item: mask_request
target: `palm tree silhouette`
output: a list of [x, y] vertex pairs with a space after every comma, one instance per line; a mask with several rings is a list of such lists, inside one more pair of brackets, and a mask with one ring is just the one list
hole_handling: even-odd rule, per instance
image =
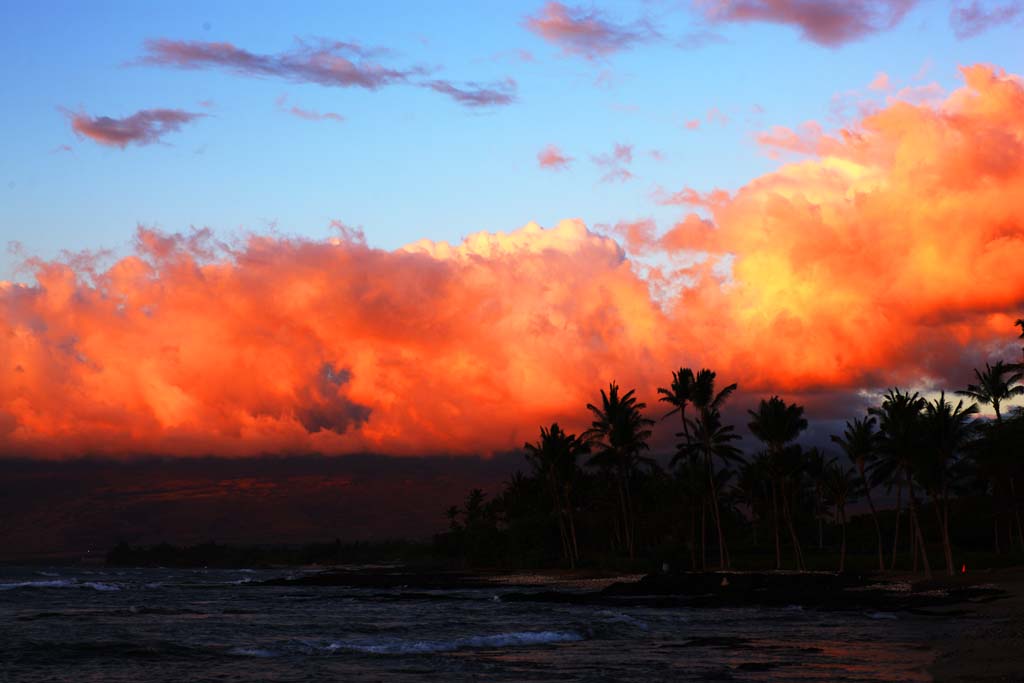
[[[697, 417], [688, 424], [695, 434], [699, 429], [703, 443], [695, 435], [694, 442], [701, 443], [708, 487], [707, 488], [715, 522], [719, 546], [721, 568], [729, 567], [728, 552], [721, 523], [721, 515], [714, 475], [713, 446], [708, 440], [717, 428], [714, 422], [721, 426], [719, 411], [726, 401], [736, 390], [738, 385], [733, 383], [716, 392], [716, 372], [705, 368], [697, 373], [691, 385], [690, 400], [697, 412]], [[699, 423], [704, 423], [704, 427], [698, 427]]]
[[984, 370], [974, 369], [977, 384], [969, 384], [965, 390], [957, 390], [956, 394], [970, 398], [983, 404], [991, 405], [996, 415], [997, 422], [1002, 422], [1001, 403], [1015, 397], [1024, 396], [1024, 387], [1020, 383], [1024, 377], [1024, 373], [1018, 366], [1007, 364], [1002, 361], [997, 361], [994, 366], [987, 363]]
[[679, 411], [683, 426], [684, 437], [689, 441], [689, 433], [686, 416], [686, 406], [692, 402], [695, 380], [693, 371], [689, 368], [681, 368], [673, 373], [672, 382], [669, 388], [658, 387], [657, 392], [661, 396], [660, 401], [668, 403], [674, 407], [663, 416], [663, 420]]
[[620, 397], [618, 384], [611, 382], [607, 393], [601, 389], [602, 406], [587, 403], [587, 408], [595, 416], [591, 426], [581, 437], [597, 451], [587, 464], [613, 473], [617, 484], [623, 537], [630, 559], [635, 559], [635, 548], [633, 510], [629, 483], [640, 465], [654, 467], [654, 461], [640, 454], [649, 449], [647, 441], [651, 435], [650, 427], [655, 421], [644, 417], [641, 412], [647, 404], [638, 402], [632, 389]]
[[844, 572], [847, 543], [846, 532], [846, 505], [850, 500], [855, 485], [853, 468], [839, 466], [834, 460], [827, 464], [822, 474], [823, 484], [835, 509], [836, 522], [841, 525], [841, 546], [838, 573]]
[[916, 541], [913, 563], [916, 571], [919, 550], [927, 578], [931, 578], [931, 570], [918, 515], [918, 506], [914, 488], [914, 469], [920, 458], [923, 447], [921, 429], [921, 414], [927, 402], [916, 391], [912, 394], [893, 387], [886, 392], [880, 407], [869, 407], [869, 413], [879, 419], [879, 442], [878, 457], [873, 464], [873, 475], [877, 481], [902, 477], [907, 486], [911, 519], [912, 546]]
[[710, 477], [709, 488], [714, 507], [720, 554], [720, 567], [724, 569], [729, 566], [729, 561], [727, 548], [722, 530], [718, 500], [718, 483], [714, 474], [714, 460], [719, 459], [727, 469], [729, 463], [743, 463], [741, 451], [731, 443], [741, 438], [735, 431], [733, 426], [723, 424], [720, 413], [716, 408], [702, 413], [701, 417], [693, 422], [693, 439], [680, 443], [678, 450], [672, 461], [672, 467], [684, 459], [689, 462], [702, 461]]
[[797, 439], [800, 433], [808, 427], [808, 422], [803, 416], [804, 408], [796, 404], [787, 404], [776, 395], [767, 400], [761, 400], [757, 411], [748, 411], [752, 418], [748, 426], [752, 434], [766, 445], [769, 456], [769, 467], [772, 473], [772, 493], [773, 525], [776, 554], [776, 568], [781, 570], [781, 548], [779, 534], [779, 504], [778, 497], [782, 498], [782, 509], [793, 544], [798, 569], [804, 569], [801, 547], [789, 511], [787, 496], [786, 475], [795, 469], [793, 459], [786, 462], [784, 450], [786, 446]]
[[577, 458], [588, 451], [587, 444], [575, 435], [565, 433], [556, 422], [547, 429], [541, 427], [539, 441], [534, 444], [528, 443], [524, 444], [527, 459], [534, 468], [534, 472], [547, 486], [558, 521], [564, 556], [573, 569], [579, 560], [579, 552], [573, 510], [572, 491], [578, 472]]
[[857, 469], [868, 502], [876, 532], [879, 567], [879, 571], [885, 571], [883, 538], [877, 512], [871, 493], [872, 486], [866, 475], [866, 467], [875, 457], [878, 444], [878, 436], [875, 431], [876, 417], [869, 416], [865, 419], [856, 418], [852, 421], [847, 421], [843, 435], [832, 435], [831, 440], [837, 444]]
[[945, 391], [938, 398], [926, 404], [922, 418], [922, 425], [927, 453], [920, 467], [921, 477], [932, 500], [943, 545], [948, 576], [955, 574], [949, 532], [949, 490], [955, 462], [973, 436], [971, 417], [978, 413], [977, 403], [965, 407], [962, 399], [954, 406], [945, 399]]

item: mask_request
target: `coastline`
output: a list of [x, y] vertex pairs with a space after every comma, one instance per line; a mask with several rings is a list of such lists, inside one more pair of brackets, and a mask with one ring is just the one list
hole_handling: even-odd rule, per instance
[[1024, 568], [1012, 568], [981, 573], [971, 579], [974, 584], [990, 584], [1005, 592], [1005, 596], [997, 600], [968, 603], [968, 614], [950, 623], [955, 633], [933, 644], [937, 655], [928, 670], [936, 683], [951, 681], [974, 682], [1024, 681]]

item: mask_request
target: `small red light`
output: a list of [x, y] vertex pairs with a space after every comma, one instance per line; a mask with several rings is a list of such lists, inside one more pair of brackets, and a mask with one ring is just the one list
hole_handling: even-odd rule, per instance
[[966, 564], [964, 563], [962, 566], [961, 570], [961, 574], [966, 574], [967, 572]]

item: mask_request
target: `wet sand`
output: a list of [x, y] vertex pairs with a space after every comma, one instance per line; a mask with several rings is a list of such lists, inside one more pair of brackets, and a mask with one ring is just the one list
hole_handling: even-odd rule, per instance
[[970, 603], [964, 606], [967, 614], [952, 623], [952, 636], [935, 643], [936, 657], [929, 670], [936, 682], [957, 681], [982, 682], [1009, 681], [1024, 681], [1024, 567], [977, 573], [977, 575], [954, 578], [955, 583], [990, 584], [1006, 592], [1006, 596], [998, 600]]

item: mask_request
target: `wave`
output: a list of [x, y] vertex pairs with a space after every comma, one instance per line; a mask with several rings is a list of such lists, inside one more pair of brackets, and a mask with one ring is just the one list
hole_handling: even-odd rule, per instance
[[25, 581], [9, 583], [0, 583], [0, 591], [20, 589], [73, 588], [86, 588], [94, 590], [107, 592], [121, 590], [120, 586], [116, 584], [92, 581], [80, 582], [75, 579], [53, 579], [51, 580], [45, 580]]
[[325, 649], [332, 651], [338, 650], [353, 651], [371, 654], [400, 655], [413, 654], [428, 654], [470, 649], [516, 647], [581, 641], [585, 639], [583, 635], [574, 631], [527, 631], [502, 633], [490, 635], [469, 636], [447, 640], [391, 640], [371, 642], [355, 642], [337, 641], [328, 645]]

